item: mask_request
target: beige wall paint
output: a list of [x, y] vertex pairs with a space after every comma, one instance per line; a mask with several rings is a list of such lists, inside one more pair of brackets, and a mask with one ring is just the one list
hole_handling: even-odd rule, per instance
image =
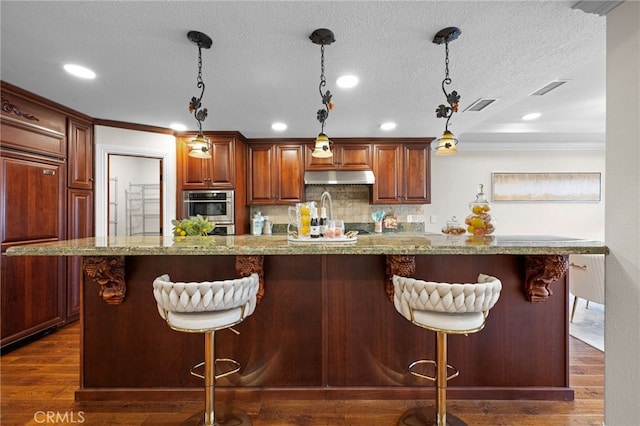
[[606, 154], [607, 182], [606, 187], [607, 195], [605, 241], [611, 251], [606, 259], [605, 366], [605, 423], [610, 426], [640, 425], [640, 159], [640, 2], [627, 0], [607, 15], [607, 144]]

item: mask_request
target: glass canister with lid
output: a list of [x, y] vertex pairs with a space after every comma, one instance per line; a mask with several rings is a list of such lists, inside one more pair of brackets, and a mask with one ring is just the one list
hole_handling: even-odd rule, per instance
[[486, 198], [486, 196], [483, 191], [483, 185], [480, 184], [475, 200], [469, 203], [469, 207], [472, 213], [465, 219], [465, 223], [467, 226], [467, 232], [475, 236], [491, 235], [495, 230], [495, 221], [489, 212], [491, 211], [492, 207], [491, 203]]

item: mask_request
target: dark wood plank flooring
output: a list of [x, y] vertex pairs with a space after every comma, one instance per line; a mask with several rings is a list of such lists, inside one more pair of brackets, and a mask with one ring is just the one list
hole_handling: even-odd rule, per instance
[[[4, 426], [17, 425], [68, 424], [108, 425], [178, 425], [202, 408], [204, 402], [122, 403], [79, 403], [74, 401], [74, 394], [79, 382], [79, 323], [75, 323], [22, 347], [2, 355], [0, 359], [0, 423]], [[546, 401], [448, 401], [448, 409], [470, 425], [487, 426], [554, 426], [577, 425], [601, 426], [604, 419], [604, 354], [576, 339], [570, 337], [571, 369], [571, 384], [575, 391], [575, 400], [570, 402]], [[393, 400], [350, 400], [328, 401], [266, 400], [253, 402], [219, 403], [216, 408], [220, 412], [232, 409], [242, 410], [250, 416], [254, 425], [303, 426], [394, 426], [405, 409], [422, 406], [434, 406], [433, 401]]]

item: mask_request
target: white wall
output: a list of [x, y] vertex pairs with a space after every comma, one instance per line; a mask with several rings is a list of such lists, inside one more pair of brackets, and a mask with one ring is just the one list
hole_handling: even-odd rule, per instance
[[174, 136], [170, 135], [111, 127], [103, 126], [94, 126], [96, 168], [95, 173], [96, 184], [95, 193], [96, 200], [95, 221], [95, 232], [97, 237], [108, 236], [107, 202], [108, 186], [108, 169], [107, 160], [109, 154], [135, 155], [163, 159], [163, 198], [164, 202], [163, 229], [165, 235], [171, 235], [171, 219], [175, 217], [176, 205], [175, 197], [176, 191], [176, 141]]
[[[470, 213], [468, 203], [474, 199], [479, 184], [483, 184], [487, 198], [491, 200], [491, 180], [492, 172], [601, 172], [604, 187], [605, 153], [601, 150], [568, 150], [560, 151], [538, 150], [519, 151], [509, 150], [465, 150], [465, 144], [459, 143], [459, 155], [450, 157], [433, 157], [431, 163], [432, 171], [431, 204], [425, 206], [425, 229], [430, 232], [439, 232], [444, 224], [454, 215], [462, 222]], [[601, 202], [493, 202], [493, 216], [497, 223], [495, 235], [549, 235], [582, 238], [604, 241], [604, 232], [605, 193]], [[436, 224], [430, 224], [430, 216], [436, 216]]]
[[626, 1], [607, 15], [607, 146], [606, 154], [607, 180], [607, 195], [605, 241], [611, 252], [606, 258], [605, 363], [605, 423], [610, 426], [640, 425], [640, 161], [640, 3], [636, 1]]

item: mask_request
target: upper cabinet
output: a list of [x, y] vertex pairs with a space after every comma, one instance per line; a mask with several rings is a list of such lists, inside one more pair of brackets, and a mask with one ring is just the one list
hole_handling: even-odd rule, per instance
[[303, 150], [305, 145], [301, 144], [289, 144], [267, 143], [249, 143], [248, 148], [247, 183], [247, 204], [261, 205], [291, 204], [304, 201], [304, 154]]
[[179, 185], [182, 189], [236, 189], [236, 137], [204, 133], [211, 143], [211, 159], [202, 159], [187, 156], [189, 151], [186, 142], [195, 135], [182, 136], [177, 138], [177, 173]]
[[91, 123], [84, 122], [71, 118], [68, 121], [68, 155], [69, 159], [68, 176], [68, 187], [78, 189], [93, 189], [93, 146], [92, 127]]
[[[1, 112], [2, 122], [2, 147], [16, 149], [21, 151], [39, 154], [59, 158], [65, 158], [67, 153], [66, 128], [67, 118], [62, 112], [45, 106], [11, 90], [3, 83], [2, 92], [2, 108]], [[29, 133], [29, 137], [25, 137], [25, 131]]]
[[372, 170], [372, 143], [358, 143], [346, 142], [344, 143], [334, 143], [332, 147], [333, 156], [329, 158], [317, 158], [311, 156], [311, 150], [307, 149], [305, 153], [305, 170]]
[[411, 142], [409, 143], [377, 143], [373, 145], [373, 169], [376, 179], [372, 189], [372, 204], [430, 204], [430, 142]]

